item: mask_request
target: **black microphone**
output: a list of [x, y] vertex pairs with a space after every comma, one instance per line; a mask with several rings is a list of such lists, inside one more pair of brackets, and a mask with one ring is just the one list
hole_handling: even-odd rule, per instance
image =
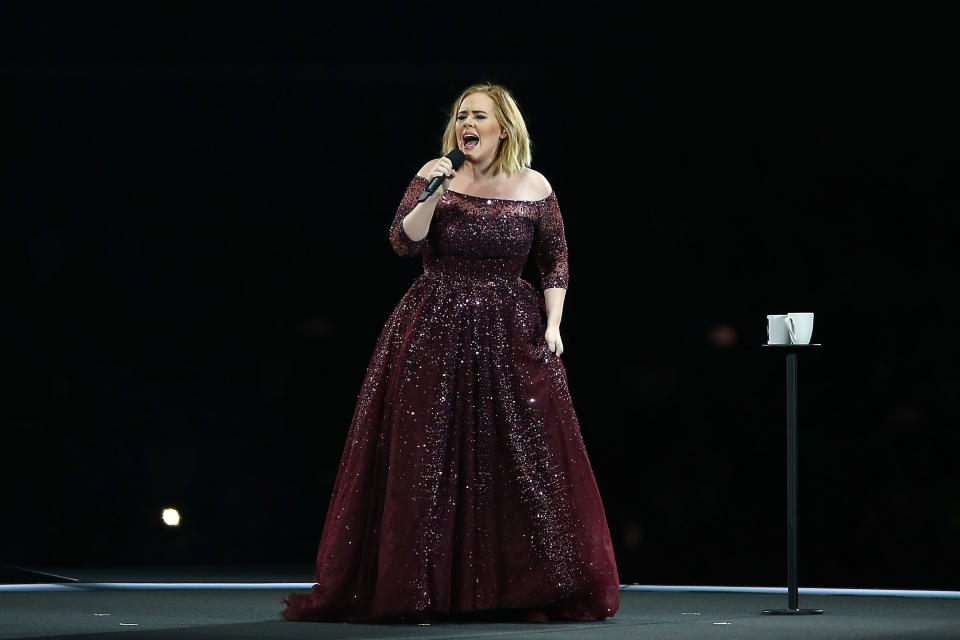
[[[422, 193], [418, 198], [418, 202], [423, 202], [436, 191], [436, 190], [448, 176], [440, 175], [434, 177], [428, 184]], [[458, 170], [464, 163], [466, 156], [459, 148], [453, 148], [445, 157], [451, 160], [452, 164], [454, 170]]]

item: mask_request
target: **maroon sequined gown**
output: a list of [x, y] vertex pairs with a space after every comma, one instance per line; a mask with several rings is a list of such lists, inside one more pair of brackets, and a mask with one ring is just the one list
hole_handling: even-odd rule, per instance
[[564, 364], [546, 343], [543, 297], [520, 276], [532, 247], [540, 271], [542, 288], [567, 287], [568, 267], [564, 228], [555, 193], [540, 201], [488, 199], [447, 190], [437, 203], [428, 236], [414, 243], [400, 225], [428, 181], [416, 175], [410, 182], [390, 228], [390, 243], [400, 256], [422, 255], [424, 268], [387, 320], [366, 372], [338, 471], [320, 542], [312, 592], [292, 592], [281, 615], [290, 620], [401, 621], [429, 611], [438, 615], [497, 610], [538, 610], [553, 618], [592, 620], [613, 616], [619, 606], [619, 580], [604, 510], [569, 394]]

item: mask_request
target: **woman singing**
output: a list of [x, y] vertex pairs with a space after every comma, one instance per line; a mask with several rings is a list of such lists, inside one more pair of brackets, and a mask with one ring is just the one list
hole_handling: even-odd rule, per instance
[[[619, 580], [604, 511], [569, 393], [559, 328], [568, 281], [568, 254], [563, 222], [555, 193], [543, 175], [531, 169], [530, 139], [517, 103], [503, 86], [484, 84], [469, 87], [454, 101], [442, 143], [443, 155], [458, 147], [467, 157], [458, 171], [447, 156], [428, 161], [410, 181], [389, 230], [390, 243], [399, 256], [422, 256], [424, 268], [386, 321], [365, 375], [345, 445], [319, 545], [312, 592], [290, 594], [282, 615], [289, 620], [408, 621], [467, 618], [478, 615], [539, 621], [553, 619], [600, 620], [614, 615], [619, 606]], [[539, 269], [542, 294], [520, 276], [531, 251]], [[423, 203], [417, 198], [437, 175], [446, 178]]]

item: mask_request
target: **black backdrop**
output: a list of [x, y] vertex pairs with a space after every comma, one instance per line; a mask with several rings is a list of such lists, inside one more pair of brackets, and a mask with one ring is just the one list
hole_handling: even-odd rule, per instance
[[[436, 156], [449, 102], [467, 85], [484, 79], [506, 84], [524, 109], [534, 142], [534, 163], [559, 194], [570, 250], [571, 279], [561, 328], [571, 392], [610, 521], [622, 582], [674, 584], [784, 584], [785, 576], [783, 360], [761, 350], [767, 313], [815, 311], [819, 356], [801, 359], [801, 582], [811, 586], [959, 588], [954, 543], [960, 535], [960, 500], [955, 488], [960, 375], [953, 366], [956, 118], [952, 40], [945, 14], [918, 7], [685, 4], [596, 5], [542, 2], [504, 7], [485, 5], [320, 7], [321, 3], [33, 4], [3, 9], [3, 243], [5, 400], [2, 411], [3, 549], [0, 559], [27, 564], [149, 562], [311, 562], [362, 376], [384, 320], [422, 267], [391, 252], [386, 232], [405, 185], [422, 163]], [[158, 515], [169, 504], [183, 512], [182, 527], [166, 529]]]

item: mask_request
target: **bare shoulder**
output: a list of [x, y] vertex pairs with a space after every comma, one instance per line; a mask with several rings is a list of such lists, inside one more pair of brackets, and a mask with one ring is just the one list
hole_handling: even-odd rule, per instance
[[525, 199], [534, 200], [539, 200], [547, 198], [553, 191], [552, 187], [546, 178], [539, 172], [530, 168], [525, 168], [522, 177], [523, 189], [527, 196]]
[[424, 164], [422, 168], [416, 174], [421, 177], [426, 179], [428, 176], [430, 171], [433, 167], [441, 158], [436, 158]]

